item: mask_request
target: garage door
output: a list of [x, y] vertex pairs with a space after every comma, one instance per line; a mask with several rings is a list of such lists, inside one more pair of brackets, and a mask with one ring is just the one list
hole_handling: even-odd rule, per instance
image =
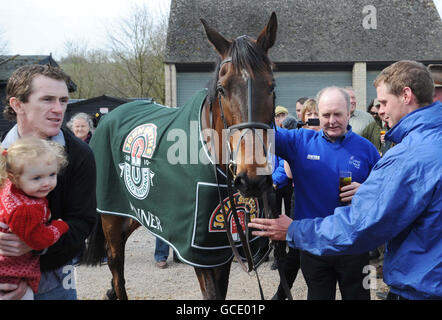
[[[276, 88], [276, 104], [284, 106], [288, 108], [291, 114], [295, 114], [295, 108], [296, 100], [304, 96], [311, 97], [315, 97], [319, 90], [327, 86], [351, 86], [352, 82], [352, 77], [351, 72], [345, 71], [327, 71], [323, 72], [316, 71], [304, 72], [275, 72]], [[181, 72], [177, 74], [177, 106], [181, 106], [199, 90], [206, 87], [212, 76], [212, 72], [203, 73], [195, 72]]]
[[376, 90], [374, 86], [373, 87], [373, 82], [381, 71], [382, 70], [378, 70], [374, 71], [367, 71], [367, 81], [366, 85], [367, 99], [367, 106], [368, 106], [372, 99], [376, 98], [377, 96]]
[[314, 98], [321, 89], [328, 86], [338, 86], [343, 87], [352, 85], [352, 74], [348, 71], [307, 71], [303, 72], [275, 72], [276, 86], [276, 104], [281, 105], [286, 107], [292, 115], [296, 115], [296, 102], [299, 98], [304, 97]]
[[211, 78], [213, 73], [211, 72], [203, 73], [205, 72], [195, 72], [191, 73], [191, 72], [186, 73], [177, 73], [176, 79], [177, 83], [177, 107], [182, 106], [197, 92], [203, 88], [206, 88], [208, 83]]

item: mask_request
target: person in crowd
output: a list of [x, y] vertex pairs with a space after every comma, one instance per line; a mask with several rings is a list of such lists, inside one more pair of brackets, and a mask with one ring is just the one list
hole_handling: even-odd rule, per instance
[[154, 252], [155, 266], [160, 269], [164, 269], [168, 267], [167, 261], [169, 254], [169, 246], [168, 244], [157, 237], [156, 238], [155, 250]]
[[435, 102], [438, 101], [442, 102], [442, 64], [430, 64], [429, 66], [428, 64], [428, 69], [430, 72], [432, 76], [435, 89], [433, 101]]
[[[289, 289], [293, 286], [294, 281], [295, 281], [300, 268], [300, 251], [295, 248], [289, 247], [286, 255], [282, 261], [282, 272], [283, 270]], [[303, 123], [307, 123], [309, 119], [317, 119], [318, 115], [317, 104], [315, 99], [307, 99], [304, 103], [301, 112], [301, 120]], [[283, 284], [281, 282], [278, 286], [277, 291], [272, 298], [272, 300], [283, 300], [287, 298], [287, 294], [284, 290]], [[293, 179], [290, 167], [286, 161], [284, 161], [284, 168], [288, 177], [291, 179]], [[304, 125], [303, 128], [317, 131], [321, 130], [319, 126], [314, 126]], [[292, 203], [291, 208], [295, 207], [294, 206], [294, 194], [292, 190]], [[292, 129], [296, 128], [296, 124], [294, 128], [285, 126], [283, 122], [283, 127], [287, 129]], [[288, 211], [290, 216], [292, 211]]]
[[396, 144], [394, 142], [390, 140], [386, 140], [385, 137], [386, 133], [390, 130], [390, 128], [388, 120], [388, 116], [384, 113], [379, 115], [381, 119], [382, 123], [382, 125], [380, 133], [380, 142], [381, 146], [380, 149], [380, 153], [381, 157], [391, 148]]
[[300, 97], [296, 102], [296, 106], [295, 104], [296, 110], [296, 116], [298, 120], [301, 120], [301, 114], [302, 108], [306, 100], [308, 100], [308, 97]]
[[[94, 130], [94, 126], [93, 121], [89, 115], [83, 112], [79, 112], [72, 116], [68, 122], [66, 126], [73, 132], [76, 137], [88, 144], [89, 144], [91, 138]], [[73, 264], [78, 266], [81, 262], [81, 258], [85, 250], [82, 250], [77, 257], [73, 258]], [[102, 262], [103, 264], [107, 263], [107, 258], [104, 258]]]
[[[293, 193], [292, 181], [288, 177], [285, 171], [284, 166], [284, 160], [281, 158], [274, 155], [273, 160], [274, 165], [273, 166], [272, 178], [273, 182], [273, 191], [270, 197], [272, 205], [272, 211], [274, 211], [277, 216], [282, 213], [282, 203], [284, 203], [284, 209], [286, 212], [290, 212], [292, 195]], [[277, 106], [275, 110], [275, 123], [278, 127], [282, 128], [284, 120], [289, 117], [287, 108], [281, 106]], [[271, 267], [272, 270], [276, 270], [278, 268], [278, 264], [277, 259], [281, 261], [284, 257], [282, 255], [278, 257], [275, 254], [275, 259]]]
[[275, 109], [275, 123], [278, 127], [282, 127], [282, 123], [289, 113], [287, 109], [285, 107], [281, 106], [277, 106]]
[[346, 91], [350, 97], [350, 105], [351, 105], [350, 109], [351, 115], [349, 123], [351, 126], [354, 133], [361, 135], [366, 126], [374, 121], [373, 117], [368, 113], [364, 111], [357, 109], [357, 102], [355, 93], [353, 87], [345, 87]]
[[74, 115], [67, 124], [67, 127], [73, 132], [76, 137], [82, 140], [87, 143], [89, 143], [90, 139], [91, 139], [94, 129], [93, 121], [89, 115], [85, 113], [81, 112]]
[[[381, 133], [382, 135], [382, 139], [388, 129], [383, 128], [383, 123], [379, 115], [379, 109], [380, 105], [378, 99], [374, 98], [367, 107], [367, 112], [370, 113], [375, 121], [369, 124], [363, 131], [361, 135], [363, 137], [370, 141], [376, 148], [379, 152], [382, 157], [382, 148], [384, 145], [383, 141], [381, 144]], [[381, 257], [381, 253], [378, 248], [370, 251], [369, 254], [370, 261], [377, 259]], [[381, 246], [380, 249], [383, 250], [383, 246]]]
[[282, 123], [282, 127], [288, 129], [297, 129], [297, 125], [298, 121], [296, 117], [289, 115], [287, 116], [286, 116]]
[[381, 153], [381, 137], [380, 137], [382, 129], [383, 124], [378, 112], [380, 106], [379, 102], [376, 98], [372, 100], [367, 108], [367, 112], [370, 113], [375, 121], [366, 126], [361, 135], [363, 137], [370, 141], [376, 148]]
[[[287, 129], [288, 130], [298, 129], [298, 119], [290, 115], [284, 119], [283, 124], [283, 128]], [[293, 177], [290, 168], [289, 164], [285, 160], [284, 162], [284, 169], [287, 176], [292, 182], [292, 188], [293, 186]], [[295, 201], [294, 194], [294, 192], [292, 192], [291, 202], [290, 206], [291, 210], [286, 210], [286, 214], [292, 215], [293, 210]]]
[[[13, 232], [33, 250], [42, 250], [54, 244], [70, 228], [62, 219], [50, 220], [50, 212], [46, 197], [48, 193], [54, 189], [57, 183], [57, 174], [67, 163], [63, 148], [59, 145], [46, 140], [35, 138], [22, 138], [13, 143], [8, 150], [0, 148], [0, 232], [6, 233]], [[39, 256], [29, 252], [20, 256], [6, 256], [0, 255], [0, 283], [10, 283], [18, 285], [22, 281], [26, 281], [27, 291], [21, 300], [33, 300], [33, 294], [37, 292], [41, 274], [39, 262]]]
[[367, 112], [371, 114], [371, 115], [375, 121], [380, 127], [382, 126], [382, 122], [379, 116], [379, 109], [380, 105], [378, 100], [377, 98], [373, 98], [370, 103], [367, 107]]
[[[40, 256], [40, 263], [41, 277], [38, 291], [34, 296], [34, 300], [55, 300], [76, 299], [75, 276], [72, 260], [83, 249], [85, 240], [91, 231], [96, 220], [96, 200], [95, 193], [96, 179], [95, 160], [92, 152], [88, 146], [77, 140], [69, 130], [61, 129], [69, 97], [67, 84], [70, 78], [59, 68], [46, 65], [27, 65], [19, 68], [9, 78], [6, 89], [6, 105], [4, 109], [4, 118], [11, 121], [16, 121], [15, 126], [3, 135], [1, 146], [6, 150], [19, 138], [34, 136], [44, 139], [53, 141], [63, 146], [67, 154], [68, 164], [65, 169], [60, 172], [57, 178], [57, 185], [47, 196], [52, 219], [61, 219], [68, 224], [69, 230], [54, 244], [40, 251], [34, 251], [14, 233], [0, 233], [0, 254], [4, 256], [21, 256], [30, 252]], [[25, 294], [27, 285], [24, 280], [18, 284], [0, 283], [0, 299], [19, 299]]]
[[[442, 141], [440, 131], [442, 124], [442, 103], [438, 101], [434, 102], [434, 84], [430, 73], [421, 62], [403, 60], [394, 63], [383, 70], [374, 81], [380, 106], [379, 115], [388, 122], [390, 129], [386, 134], [385, 139], [397, 143], [381, 159], [375, 166], [367, 179], [353, 196], [351, 206], [337, 207], [329, 216], [313, 219], [293, 220], [283, 215], [276, 219], [254, 219], [248, 226], [262, 231], [252, 231], [255, 235], [266, 236], [276, 240], [286, 239], [290, 246], [299, 248], [321, 256], [336, 256], [366, 252], [386, 242], [386, 249], [383, 268], [383, 280], [390, 287], [387, 300], [422, 299], [442, 299], [442, 287], [440, 283], [442, 275], [440, 255], [442, 251], [442, 176]], [[285, 146], [277, 139], [276, 151]]]
[[311, 129], [317, 131], [321, 130], [319, 126], [312, 126], [308, 124], [308, 120], [313, 119], [318, 119], [318, 114], [317, 103], [315, 99], [309, 99], [304, 102], [304, 104], [301, 113], [301, 121], [306, 124], [302, 127], [306, 129]]
[[284, 168], [284, 160], [276, 155], [274, 157], [274, 170], [272, 174], [273, 186], [275, 193], [276, 197], [276, 201], [275, 208], [278, 215], [282, 213], [282, 202], [284, 202], [284, 208], [287, 213], [289, 213], [291, 208], [291, 199], [293, 190], [292, 185], [292, 180], [288, 177]]
[[[336, 87], [329, 87], [320, 91], [317, 98], [320, 123], [321, 130], [275, 130], [275, 148], [276, 154], [288, 162], [293, 173], [296, 198], [294, 217], [295, 221], [307, 218], [318, 218], [330, 215], [336, 207], [341, 206], [343, 202], [349, 204], [360, 184], [364, 182], [373, 167], [379, 159], [379, 154], [373, 145], [365, 139], [354, 133], [348, 124], [350, 116], [350, 98], [344, 89]], [[370, 299], [370, 293], [363, 285], [364, 274], [362, 269], [369, 263], [368, 256], [368, 250], [357, 254], [338, 257], [323, 257], [308, 252], [303, 248], [300, 254], [301, 264], [301, 269], [308, 287], [308, 299], [335, 299], [336, 287], [338, 282], [343, 299]], [[339, 189], [339, 177], [340, 171], [350, 171], [352, 175], [352, 183]], [[285, 240], [282, 236], [279, 240]], [[253, 222], [251, 226], [255, 228]]]

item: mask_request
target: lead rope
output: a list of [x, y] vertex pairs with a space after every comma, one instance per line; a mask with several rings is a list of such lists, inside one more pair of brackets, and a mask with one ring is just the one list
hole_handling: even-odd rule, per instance
[[[248, 236], [245, 238], [237, 213], [235, 203], [233, 199], [232, 188], [229, 171], [226, 170], [228, 194], [229, 196], [229, 201], [231, 205], [233, 217], [234, 217], [241, 243], [248, 262], [248, 267], [244, 264], [233, 239], [230, 229], [230, 224], [223, 203], [222, 198], [216, 165], [216, 156], [213, 135], [213, 130], [210, 130], [213, 155], [215, 155], [214, 160], [214, 172], [217, 186], [218, 194], [221, 210], [225, 223], [225, 230], [229, 243], [236, 258], [243, 270], [250, 274], [253, 271], [257, 279], [261, 300], [265, 300], [261, 284], [256, 267], [255, 267], [248, 241], [247, 243]], [[225, 126], [225, 120], [220, 100], [219, 104], [221, 111], [222, 119]], [[213, 117], [210, 115], [210, 127], [213, 128]], [[246, 231], [248, 235], [247, 216], [245, 214], [246, 224]], [[210, 101], [210, 112], [212, 115], [212, 104]], [[265, 202], [264, 206], [268, 208], [268, 206]], [[267, 256], [270, 252], [268, 250]]]

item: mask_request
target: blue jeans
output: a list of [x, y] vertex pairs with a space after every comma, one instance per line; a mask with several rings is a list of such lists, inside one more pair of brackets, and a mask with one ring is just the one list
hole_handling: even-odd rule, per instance
[[61, 283], [60, 285], [49, 291], [44, 293], [40, 293], [34, 294], [34, 300], [77, 300], [77, 294], [76, 289], [65, 289]]
[[72, 263], [68, 263], [60, 268], [42, 273], [38, 292], [34, 296], [34, 300], [77, 300], [77, 296], [75, 278], [75, 269]]
[[169, 248], [168, 244], [163, 241], [157, 237], [156, 240], [156, 245], [155, 249], [154, 256], [156, 262], [162, 261], [166, 261], [169, 255]]

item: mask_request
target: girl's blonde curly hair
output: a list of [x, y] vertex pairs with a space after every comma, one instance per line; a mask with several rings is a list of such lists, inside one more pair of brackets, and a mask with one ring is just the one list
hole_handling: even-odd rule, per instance
[[9, 178], [14, 182], [23, 172], [25, 165], [46, 161], [56, 161], [58, 165], [58, 172], [68, 165], [68, 161], [63, 146], [51, 141], [33, 137], [27, 137], [25, 138], [21, 138], [14, 142], [7, 150], [0, 147], [0, 186], [2, 186], [7, 178]]

